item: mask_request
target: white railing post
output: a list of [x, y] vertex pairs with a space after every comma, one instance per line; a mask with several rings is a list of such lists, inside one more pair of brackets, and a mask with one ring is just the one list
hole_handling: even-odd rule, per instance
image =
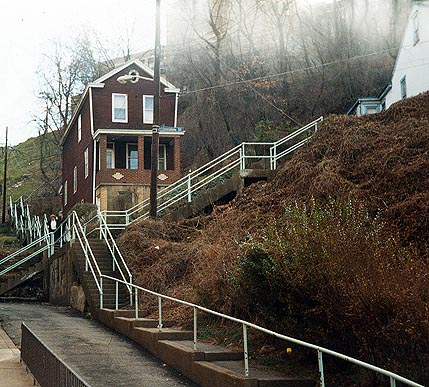
[[325, 387], [324, 373], [323, 362], [323, 356], [322, 351], [318, 350], [318, 363], [320, 378], [320, 387]]
[[100, 277], [100, 290], [101, 288], [100, 293], [100, 309], [103, 309], [103, 277]]
[[194, 331], [193, 348], [195, 352], [197, 349], [197, 309], [198, 308], [194, 307]]
[[244, 170], [246, 165], [245, 160], [245, 149], [244, 142], [241, 147], [239, 152], [240, 158], [240, 170]]
[[50, 256], [51, 256], [55, 253], [54, 238], [54, 234], [53, 231], [50, 235], [51, 245], [51, 252]]
[[158, 296], [158, 309], [159, 321], [158, 328], [161, 332], [162, 328], [162, 300], [161, 296]]
[[130, 306], [133, 306], [133, 301], [132, 288], [133, 290], [132, 283], [132, 277], [130, 274], [130, 286], [129, 290], [130, 288], [129, 294], [130, 292]]
[[118, 310], [118, 303], [119, 305], [118, 296], [118, 289], [119, 285], [118, 281], [115, 281], [115, 302], [116, 310]]
[[391, 377], [390, 378], [390, 387], [396, 387], [396, 382], [395, 378]]
[[126, 212], [125, 217], [125, 225], [128, 225], [129, 223], [130, 216], [129, 216], [128, 212]]
[[187, 187], [187, 199], [189, 203], [192, 201], [191, 183], [191, 176], [192, 175], [188, 174]]
[[139, 289], [135, 288], [135, 318], [138, 319], [138, 290]]
[[245, 376], [248, 377], [249, 375], [249, 366], [248, 347], [247, 327], [247, 325], [245, 324], [243, 324], [243, 344], [244, 356], [244, 360]]

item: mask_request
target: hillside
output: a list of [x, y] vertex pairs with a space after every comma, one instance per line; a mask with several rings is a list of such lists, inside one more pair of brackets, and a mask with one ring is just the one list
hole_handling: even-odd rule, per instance
[[[429, 380], [426, 364], [429, 360], [429, 280], [428, 276], [429, 194], [429, 93], [397, 103], [384, 113], [364, 117], [328, 116], [311, 142], [300, 150], [284, 165], [271, 183], [258, 183], [247, 188], [230, 204], [216, 208], [212, 214], [177, 223], [145, 222], [128, 228], [119, 239], [120, 246], [128, 260], [138, 284], [251, 320], [277, 330], [330, 347], [399, 372], [425, 383]], [[170, 313], [185, 320], [190, 316], [185, 311], [171, 309]]]
[[[9, 148], [7, 170], [7, 199], [10, 195], [13, 200], [17, 200], [21, 196], [26, 197], [31, 196], [39, 199], [42, 195], [47, 205], [47, 212], [53, 211], [50, 207], [56, 209], [57, 205], [55, 199], [51, 199], [51, 190], [47, 187], [45, 178], [44, 178], [40, 169], [40, 137], [33, 137], [15, 146]], [[50, 176], [54, 176], [61, 171], [61, 156], [53, 142], [53, 134], [49, 132], [46, 136], [44, 156], [44, 164], [47, 169]], [[0, 159], [0, 169], [3, 180], [4, 157], [4, 153]], [[40, 203], [36, 199], [33, 204], [37, 207]], [[39, 208], [42, 213], [44, 208]]]

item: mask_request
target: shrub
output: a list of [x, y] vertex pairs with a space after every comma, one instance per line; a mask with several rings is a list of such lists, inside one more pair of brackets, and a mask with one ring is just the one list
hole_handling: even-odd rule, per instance
[[229, 281], [235, 304], [242, 315], [266, 324], [275, 330], [320, 344], [406, 374], [411, 377], [428, 378], [427, 371], [422, 365], [429, 355], [428, 270], [427, 264], [418, 257], [414, 249], [402, 247], [390, 230], [376, 217], [370, 217], [364, 206], [351, 202], [343, 203], [332, 201], [322, 207], [314, 203], [309, 207], [287, 207], [282, 218], [268, 221], [265, 233], [258, 239], [244, 245], [234, 274]]

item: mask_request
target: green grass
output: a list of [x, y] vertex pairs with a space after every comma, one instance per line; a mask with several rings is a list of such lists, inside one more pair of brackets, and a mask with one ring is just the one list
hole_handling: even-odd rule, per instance
[[[44, 182], [40, 169], [40, 141], [39, 137], [33, 137], [15, 146], [8, 148], [7, 181], [7, 199], [10, 195], [13, 200], [17, 200], [20, 196], [28, 196]], [[46, 141], [45, 152], [46, 160], [50, 162], [53, 168], [59, 171], [61, 168], [61, 154], [56, 148], [52, 139], [53, 136], [50, 132]], [[3, 180], [4, 162], [4, 147], [0, 152], [0, 168], [1, 180]]]

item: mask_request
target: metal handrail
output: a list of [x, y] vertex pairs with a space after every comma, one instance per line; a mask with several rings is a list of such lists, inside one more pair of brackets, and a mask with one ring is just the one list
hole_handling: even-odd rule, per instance
[[[162, 299], [169, 300], [193, 308], [194, 312], [194, 326], [193, 330], [194, 336], [194, 345], [193, 349], [197, 351], [197, 310], [243, 325], [243, 339], [245, 367], [245, 376], [249, 376], [249, 368], [247, 346], [247, 328], [252, 328], [280, 339], [308, 348], [312, 349], [317, 351], [320, 377], [320, 386], [325, 387], [325, 382], [324, 375], [323, 358], [322, 354], [330, 355], [359, 366], [377, 372], [390, 378], [390, 386], [395, 387], [397, 381], [413, 387], [425, 387], [422, 385], [414, 382], [399, 375], [381, 368], [335, 351], [288, 336], [270, 330], [244, 320], [221, 313], [202, 306], [159, 293], [133, 284], [128, 284], [135, 289], [135, 297], [138, 301], [138, 291], [158, 297], [158, 315], [159, 321], [158, 328], [162, 331]], [[102, 275], [103, 278], [125, 284], [122, 280], [106, 275]], [[135, 302], [135, 309], [136, 318], [138, 318], [138, 302]]]
[[[75, 210], [71, 215], [73, 223], [72, 227], [75, 232], [77, 236], [85, 256], [85, 268], [87, 272], [89, 267], [95, 282], [100, 294], [100, 308], [104, 307], [103, 306], [102, 299], [103, 294], [102, 285], [102, 274], [97, 262], [94, 256], [91, 248], [89, 243], [87, 239], [79, 218]], [[93, 265], [94, 263], [95, 271]]]
[[30, 370], [39, 385], [44, 386], [62, 386], [67, 387], [71, 386], [78, 387], [90, 387], [92, 386], [81, 377], [54, 352], [23, 322], [21, 325], [22, 337], [21, 358]]
[[[182, 200], [187, 198], [188, 202], [192, 202], [192, 194], [205, 186], [212, 181], [238, 167], [242, 170], [246, 168], [246, 160], [261, 159], [270, 159], [270, 169], [274, 171], [277, 167], [277, 161], [306, 143], [311, 137], [311, 135], [286, 149], [278, 152], [279, 147], [305, 132], [313, 128], [317, 129], [318, 123], [322, 121], [324, 117], [321, 117], [302, 127], [280, 140], [275, 142], [243, 142], [178, 180], [159, 191], [157, 197], [157, 213]], [[129, 224], [138, 220], [149, 216], [149, 198], [148, 198], [124, 211], [102, 211], [101, 213], [109, 227], [116, 228], [123, 228]], [[268, 154], [257, 152], [255, 154], [247, 152], [247, 148], [255, 149], [259, 146], [268, 146], [269, 150]], [[109, 223], [108, 218], [124, 218], [120, 223]], [[221, 164], [221, 169], [213, 170]]]
[[[103, 237], [106, 244], [109, 250], [113, 260], [113, 269], [117, 267], [121, 276], [124, 281], [126, 281], [125, 275], [121, 267], [124, 267], [129, 279], [129, 283], [132, 283], [132, 275], [123, 257], [123, 256], [118, 247], [115, 240], [112, 235], [109, 228], [101, 214], [98, 211], [97, 216], [100, 223], [100, 232]], [[132, 287], [127, 285], [127, 289], [129, 290], [131, 306], [132, 304]], [[117, 254], [119, 258], [119, 262], [116, 256]]]

